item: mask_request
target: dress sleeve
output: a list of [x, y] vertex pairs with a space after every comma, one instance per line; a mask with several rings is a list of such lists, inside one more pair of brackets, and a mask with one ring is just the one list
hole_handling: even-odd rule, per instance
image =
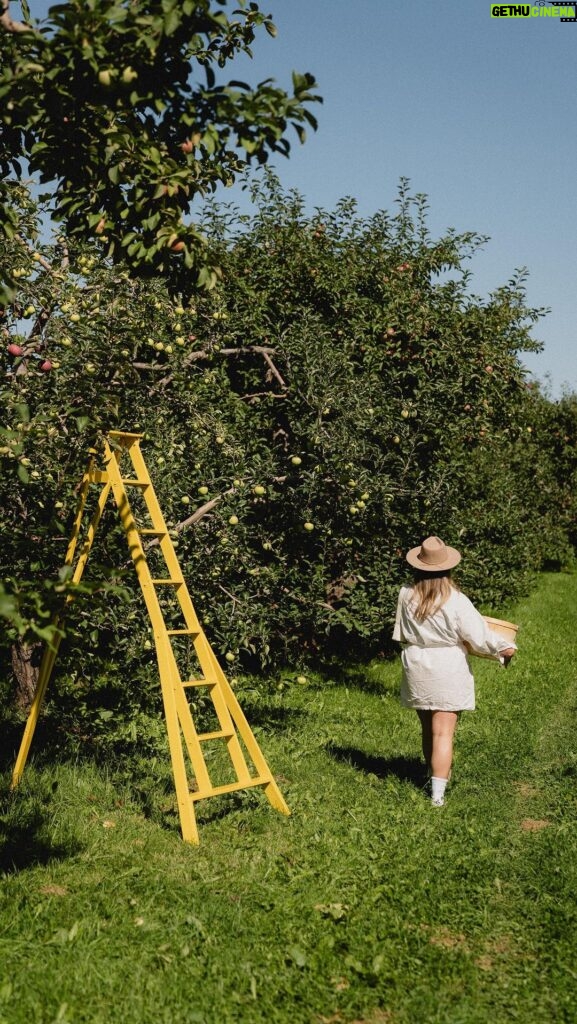
[[391, 638], [395, 641], [402, 642], [402, 636], [400, 620], [403, 602], [403, 589], [401, 589], [398, 599], [396, 613], [394, 630]]
[[506, 639], [490, 629], [482, 616], [467, 597], [461, 594], [459, 603], [458, 624], [459, 638], [470, 647], [473, 652], [490, 656], [499, 659], [501, 652], [509, 648], [516, 648], [516, 644]]

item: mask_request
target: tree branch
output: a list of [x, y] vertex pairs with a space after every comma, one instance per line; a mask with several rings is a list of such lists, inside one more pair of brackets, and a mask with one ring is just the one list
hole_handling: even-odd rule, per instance
[[36, 31], [31, 26], [23, 22], [13, 20], [9, 11], [9, 0], [0, 0], [0, 28], [11, 33], [28, 33]]
[[271, 372], [283, 388], [287, 388], [287, 385], [280, 373], [277, 369], [270, 356], [268, 352], [263, 347], [262, 354]]

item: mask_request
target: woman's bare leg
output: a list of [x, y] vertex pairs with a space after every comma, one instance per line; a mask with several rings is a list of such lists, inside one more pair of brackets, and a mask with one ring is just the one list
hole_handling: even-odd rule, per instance
[[431, 771], [431, 763], [433, 747], [432, 718], [433, 711], [429, 710], [416, 710], [420, 721], [421, 727], [422, 753], [429, 772]]
[[439, 710], [430, 712], [431, 718], [432, 748], [431, 763], [431, 770], [432, 776], [442, 779], [449, 779], [453, 756], [453, 739], [459, 713]]

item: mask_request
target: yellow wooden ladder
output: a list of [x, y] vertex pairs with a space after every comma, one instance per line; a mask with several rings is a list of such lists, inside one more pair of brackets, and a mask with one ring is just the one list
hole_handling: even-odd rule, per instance
[[[183, 838], [192, 843], [200, 842], [193, 805], [202, 799], [261, 786], [273, 807], [288, 815], [289, 810], [229, 683], [200, 625], [140, 448], [141, 434], [110, 431], [104, 442], [102, 469], [96, 451], [92, 455], [80, 486], [78, 506], [65, 562], [73, 570], [71, 578], [77, 584], [81, 579], [106, 502], [111, 492], [118, 509], [153, 630], [174, 780]], [[45, 650], [40, 667], [38, 684], [13, 773], [12, 786], [17, 786], [22, 774], [61, 638], [61, 622], [57, 621], [56, 640]], [[217, 728], [202, 732], [196, 730], [187, 692], [205, 692]], [[231, 781], [212, 783], [204, 751], [211, 743], [224, 744], [226, 751], [224, 762], [230, 771]], [[192, 642], [199, 668], [194, 678], [183, 678], [174, 647], [180, 639]], [[92, 484], [103, 485], [83, 543], [79, 543], [88, 493]], [[154, 573], [148, 562], [153, 552], [163, 569]], [[141, 495], [130, 503], [129, 494]], [[178, 628], [174, 628], [175, 611], [178, 616]]]

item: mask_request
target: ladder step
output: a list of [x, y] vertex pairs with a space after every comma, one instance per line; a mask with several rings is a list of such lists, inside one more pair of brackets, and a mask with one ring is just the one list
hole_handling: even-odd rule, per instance
[[228, 732], [221, 730], [216, 731], [197, 735], [198, 740], [202, 741], [218, 739], [227, 739], [231, 738], [236, 734], [233, 732]]
[[166, 535], [167, 531], [165, 530], [159, 530], [151, 528], [139, 528], [137, 532], [141, 535], [162, 537]]
[[239, 782], [213, 787], [205, 791], [191, 792], [190, 796], [193, 802], [205, 798], [224, 794], [259, 786], [265, 785], [270, 782], [270, 779], [261, 777], [250, 779], [246, 782]]
[[117, 437], [121, 439], [127, 439], [129, 438], [133, 440], [138, 439], [142, 439], [145, 435], [141, 433], [128, 432], [124, 431], [111, 430], [107, 433], [112, 437]]
[[184, 580], [180, 579], [166, 578], [159, 578], [151, 580], [154, 585], [171, 585], [180, 586], [184, 584]]
[[121, 482], [125, 485], [134, 486], [147, 487], [151, 485], [151, 480], [143, 480], [135, 478], [121, 478]]
[[199, 632], [192, 629], [167, 629], [167, 633], [169, 636], [184, 635], [198, 636]]
[[205, 686], [214, 687], [217, 685], [216, 681], [208, 680], [205, 678], [194, 680], [187, 680], [182, 682], [182, 686], [186, 688], [189, 687], [196, 687]]

